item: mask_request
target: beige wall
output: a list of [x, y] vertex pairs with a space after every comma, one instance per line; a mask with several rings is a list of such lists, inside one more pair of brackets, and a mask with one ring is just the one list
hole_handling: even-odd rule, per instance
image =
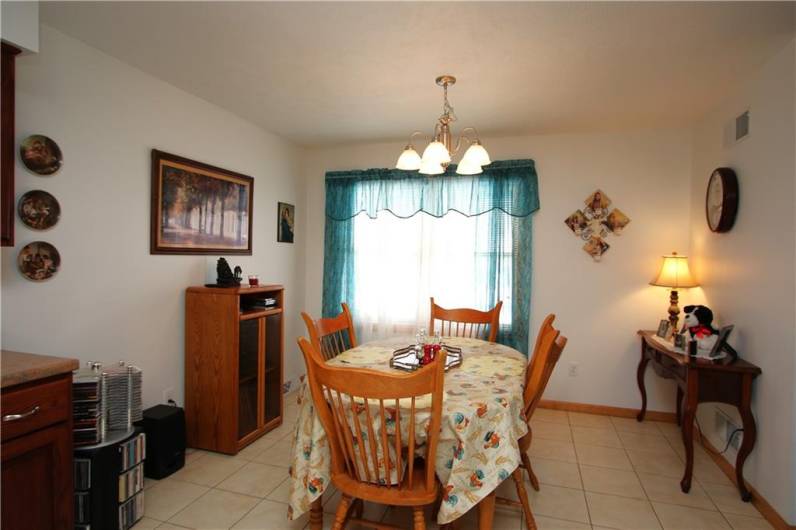
[[[725, 102], [696, 126], [693, 135], [692, 209], [691, 216], [693, 264], [707, 301], [723, 324], [735, 324], [733, 343], [742, 356], [763, 368], [754, 390], [753, 409], [758, 425], [758, 443], [745, 468], [747, 479], [792, 523], [796, 523], [796, 458], [794, 374], [796, 369], [796, 288], [794, 273], [796, 266], [794, 187], [796, 176], [794, 118], [794, 59], [796, 46], [792, 42], [743, 85], [736, 96]], [[740, 190], [739, 211], [734, 229], [724, 234], [711, 234], [705, 221], [704, 200], [708, 177], [719, 166], [732, 167], [738, 175]], [[717, 446], [724, 447], [724, 438], [713, 432], [715, 407], [706, 405], [699, 413], [700, 423]], [[751, 134], [738, 143], [732, 134], [735, 116], [749, 109]], [[722, 407], [739, 426], [740, 422], [733, 408]], [[734, 462], [735, 453], [731, 448], [728, 456]]]
[[[17, 142], [33, 132], [49, 135], [59, 143], [65, 157], [62, 169], [51, 177], [36, 176], [17, 164], [17, 197], [36, 187], [51, 192], [63, 208], [60, 222], [48, 232], [35, 232], [16, 221], [17, 246], [2, 249], [2, 347], [107, 362], [124, 359], [137, 363], [144, 371], [144, 404], [160, 403], [165, 388], [174, 388], [177, 399], [182, 404], [183, 360], [184, 288], [204, 283], [216, 257], [149, 255], [150, 149], [156, 148], [254, 176], [253, 257], [229, 257], [230, 264], [241, 264], [245, 273], [258, 273], [263, 282], [284, 283], [287, 295], [286, 350], [288, 378], [302, 371], [303, 363], [296, 353], [297, 312], [303, 299], [301, 263], [303, 231], [298, 225], [295, 245], [276, 243], [277, 200], [295, 203], [300, 212], [303, 208], [303, 191], [298, 164], [298, 151], [288, 143], [219, 108], [145, 74], [52, 29], [42, 25], [40, 53], [19, 58], [17, 74]], [[23, 245], [38, 238], [52, 243], [61, 251], [62, 269], [52, 280], [36, 284], [24, 279], [16, 269], [16, 254]]]
[[[534, 255], [532, 296], [531, 341], [546, 313], [557, 313], [557, 323], [570, 340], [546, 395], [552, 399], [637, 408], [640, 403], [635, 377], [639, 347], [635, 330], [654, 327], [667, 313], [668, 291], [647, 285], [659, 266], [660, 255], [673, 251], [688, 252], [690, 155], [687, 131], [663, 130], [612, 134], [558, 135], [483, 139], [493, 159], [534, 158], [539, 176], [541, 209], [534, 216]], [[393, 166], [403, 144], [399, 142], [345, 146], [309, 151], [304, 154], [304, 170], [307, 186], [306, 213], [306, 309], [316, 315], [320, 312], [323, 258], [324, 211], [324, 172], [330, 170]], [[596, 187], [602, 189], [632, 221], [620, 237], [609, 236], [608, 241], [612, 246], [599, 264], [581, 250], [583, 243], [566, 228], [564, 221]], [[651, 409], [673, 410], [674, 387], [648, 373]], [[568, 364], [578, 362], [579, 376], [568, 377]]]

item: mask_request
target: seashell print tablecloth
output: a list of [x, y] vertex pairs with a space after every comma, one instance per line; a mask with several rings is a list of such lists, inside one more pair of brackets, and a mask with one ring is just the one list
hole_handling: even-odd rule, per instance
[[[519, 465], [520, 457], [517, 440], [528, 431], [522, 414], [523, 404], [522, 392], [523, 378], [527, 360], [523, 354], [509, 347], [476, 339], [445, 337], [445, 342], [463, 349], [463, 364], [445, 373], [445, 386], [440, 438], [436, 461], [436, 473], [442, 485], [443, 501], [438, 516], [438, 524], [448, 523], [458, 518], [499, 486]], [[304, 380], [298, 393], [300, 409], [293, 440], [288, 518], [293, 519], [308, 511], [311, 505], [330, 485], [330, 455], [325, 432], [315, 413], [309, 388]], [[329, 362], [333, 365], [391, 371], [389, 361], [393, 351], [414, 341], [408, 337], [399, 337], [364, 344], [343, 353]], [[429, 413], [416, 414], [417, 443], [423, 443]], [[418, 410], [424, 405], [418, 402]], [[431, 402], [425, 402], [426, 410]]]

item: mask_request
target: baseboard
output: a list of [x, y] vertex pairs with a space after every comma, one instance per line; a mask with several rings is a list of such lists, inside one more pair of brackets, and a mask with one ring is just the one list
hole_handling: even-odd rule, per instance
[[[636, 409], [599, 405], [561, 401], [547, 400], [542, 399], [538, 407], [543, 408], [576, 412], [631, 418], [635, 418], [640, 410]], [[648, 420], [672, 423], [676, 423], [676, 414], [672, 412], [653, 411], [647, 410], [645, 417]]]
[[[796, 526], [790, 525], [787, 522], [749, 482], [745, 480], [747, 487], [752, 494], [752, 503], [769, 523], [777, 530], [795, 530]], [[706, 437], [701, 436], [701, 442], [713, 460], [732, 482], [737, 486], [734, 466], [722, 455], [718, 451]]]

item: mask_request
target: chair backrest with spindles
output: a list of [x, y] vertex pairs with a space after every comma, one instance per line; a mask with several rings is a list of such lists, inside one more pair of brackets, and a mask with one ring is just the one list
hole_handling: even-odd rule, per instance
[[429, 327], [429, 333], [433, 335], [436, 329], [435, 322], [440, 321], [439, 329], [442, 336], [475, 338], [495, 342], [498, 333], [500, 312], [502, 307], [502, 301], [498, 302], [494, 308], [488, 311], [482, 311], [468, 308], [446, 309], [436, 304], [433, 297], [431, 297], [431, 313]]
[[[524, 401], [524, 415], [527, 422], [529, 422], [542, 397], [554, 369], [567, 342], [567, 338], [561, 335], [559, 330], [555, 329], [552, 324], [556, 316], [551, 314], [546, 317], [540, 329], [533, 355], [526, 369], [524, 389], [523, 393]], [[531, 431], [520, 440], [520, 450], [526, 452], [531, 442]]]
[[306, 313], [302, 311], [301, 315], [305, 322], [312, 344], [324, 359], [328, 360], [347, 350], [357, 346], [357, 340], [354, 328], [352, 315], [347, 304], [342, 302], [343, 311], [338, 316], [314, 320]]
[[[366, 489], [426, 491], [435, 494], [435, 459], [440, 430], [444, 376], [444, 349], [434, 363], [410, 374], [396, 374], [365, 369], [336, 367], [322, 361], [310, 342], [301, 337], [298, 342], [304, 356], [308, 371], [308, 381], [316, 409], [330, 443], [332, 475], [344, 475]], [[419, 410], [416, 406], [419, 397], [431, 395], [430, 421], [425, 432], [415, 433]], [[424, 448], [425, 470], [419, 477], [414, 468], [414, 460], [418, 455], [418, 435]], [[423, 409], [423, 413], [429, 413], [429, 409]]]

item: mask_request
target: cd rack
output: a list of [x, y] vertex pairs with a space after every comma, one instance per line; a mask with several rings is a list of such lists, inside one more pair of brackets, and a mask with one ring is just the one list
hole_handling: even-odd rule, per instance
[[115, 436], [106, 442], [90, 448], [76, 447], [74, 463], [75, 505], [75, 528], [82, 530], [127, 530], [144, 516], [144, 486], [145, 434], [137, 428], [130, 436]]

